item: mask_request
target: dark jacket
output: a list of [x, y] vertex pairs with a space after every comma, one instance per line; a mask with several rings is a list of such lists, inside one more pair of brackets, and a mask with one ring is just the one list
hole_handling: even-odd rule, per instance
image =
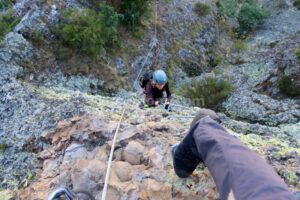
[[217, 186], [221, 200], [226, 200], [230, 191], [232, 190], [236, 200], [296, 200], [296, 198], [289, 190], [287, 186], [270, 165], [253, 151], [246, 147], [240, 140], [233, 136], [229, 135], [225, 129], [215, 121], [208, 117], [204, 117], [197, 122], [195, 126], [190, 129], [193, 135], [200, 157], [208, 168]]
[[167, 97], [167, 101], [170, 102], [171, 98], [171, 93], [170, 91], [168, 81], [165, 85], [162, 90], [157, 89], [156, 87], [152, 85], [151, 80], [149, 80], [146, 85], [144, 89], [144, 94], [146, 95], [145, 99], [146, 105], [147, 103], [150, 107], [151, 106], [155, 105], [155, 101], [163, 97], [163, 92], [166, 91]]

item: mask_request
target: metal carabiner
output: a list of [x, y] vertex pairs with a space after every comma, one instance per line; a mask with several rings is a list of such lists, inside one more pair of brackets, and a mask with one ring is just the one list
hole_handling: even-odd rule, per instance
[[66, 199], [67, 200], [79, 200], [78, 196], [76, 194], [66, 187], [61, 187], [57, 189], [50, 195], [51, 196], [47, 199], [50, 200], [58, 200], [63, 194]]

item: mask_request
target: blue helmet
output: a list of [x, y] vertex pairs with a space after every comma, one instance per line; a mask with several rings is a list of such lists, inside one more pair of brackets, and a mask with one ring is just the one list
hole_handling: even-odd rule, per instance
[[162, 70], [156, 70], [153, 74], [153, 81], [157, 84], [166, 84], [167, 82], [167, 77], [164, 71]]

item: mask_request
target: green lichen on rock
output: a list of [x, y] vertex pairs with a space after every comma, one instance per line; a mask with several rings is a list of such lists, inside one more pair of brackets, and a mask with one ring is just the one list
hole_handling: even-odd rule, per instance
[[63, 100], [68, 101], [70, 100], [72, 96], [70, 94], [56, 91], [55, 90], [44, 87], [36, 87], [32, 85], [28, 84], [27, 83], [28, 89], [29, 89], [33, 92], [38, 94], [41, 95], [42, 98], [56, 100]]
[[6, 144], [0, 144], [0, 154], [4, 153], [6, 148]]
[[262, 137], [258, 135], [253, 134], [250, 134], [246, 135], [239, 135], [239, 137], [243, 143], [244, 143], [251, 149], [258, 153], [259, 155], [264, 156], [270, 153], [272, 157], [273, 158], [278, 160], [286, 158], [289, 154], [294, 152], [298, 155], [300, 155], [300, 148], [296, 147], [292, 147], [288, 142], [286, 142], [282, 139], [275, 137], [270, 138], [266, 137]]
[[0, 200], [10, 200], [14, 199], [14, 192], [11, 190], [3, 190], [1, 191], [0, 192]]
[[[298, 47], [294, 49], [294, 52], [298, 60], [299, 65], [300, 63], [300, 46], [298, 46]], [[300, 4], [300, 0], [299, 3]], [[299, 6], [300, 6], [300, 5], [299, 5]]]
[[291, 185], [296, 185], [299, 181], [298, 182], [298, 177], [294, 171], [285, 171], [283, 174], [283, 176], [286, 182]]

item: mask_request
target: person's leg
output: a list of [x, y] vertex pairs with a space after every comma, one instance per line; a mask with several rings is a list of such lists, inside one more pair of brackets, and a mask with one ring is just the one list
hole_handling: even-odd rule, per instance
[[182, 140], [178, 146], [173, 149], [174, 159], [173, 161], [175, 173], [180, 177], [188, 177], [194, 170], [201, 160], [205, 163], [215, 182], [219, 193], [222, 200], [228, 200], [231, 190], [236, 200], [248, 200], [252, 199], [261, 200], [296, 200], [296, 198], [289, 190], [287, 186], [270, 165], [263, 159], [245, 145], [237, 138], [230, 135], [220, 124], [209, 117], [205, 116], [193, 124], [186, 137]]
[[210, 116], [213, 119], [218, 119], [217, 115], [214, 111], [206, 109], [201, 109], [196, 115], [191, 125], [190, 129], [185, 137], [180, 143], [173, 146], [171, 150], [173, 158], [173, 164], [175, 172], [179, 177], [184, 178], [185, 178], [192, 174], [192, 173], [200, 162], [202, 161], [202, 159], [199, 154], [196, 145], [193, 135], [194, 131], [197, 127], [196, 125], [198, 121], [202, 118], [206, 116]]
[[171, 151], [173, 158], [173, 164], [175, 173], [181, 178], [186, 178], [191, 175], [194, 170], [195, 170], [197, 166], [202, 160], [197, 151], [197, 148], [195, 142], [193, 138], [193, 130], [189, 131], [185, 138], [178, 144], [173, 145]]

